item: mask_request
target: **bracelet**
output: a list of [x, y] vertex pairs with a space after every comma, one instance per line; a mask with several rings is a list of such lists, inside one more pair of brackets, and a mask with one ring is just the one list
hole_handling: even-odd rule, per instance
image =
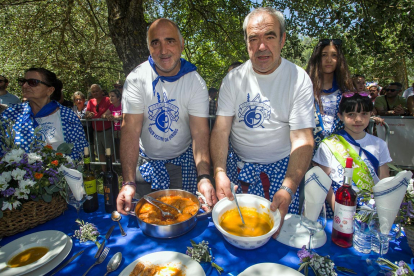
[[214, 175], [214, 179], [216, 177], [217, 173], [222, 172], [226, 173], [226, 170], [222, 169], [223, 168], [219, 168], [215, 170]]
[[208, 174], [202, 174], [204, 175], [199, 175], [197, 178], [197, 183], [198, 183], [203, 179], [208, 179], [211, 183], [212, 181], [212, 179], [210, 175]]
[[131, 181], [123, 181], [122, 183], [122, 187], [129, 185], [134, 186], [136, 189], [136, 183]]

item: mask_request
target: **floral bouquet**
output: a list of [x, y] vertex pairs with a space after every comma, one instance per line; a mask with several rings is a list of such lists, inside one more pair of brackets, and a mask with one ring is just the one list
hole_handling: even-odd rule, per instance
[[0, 161], [0, 218], [2, 218], [4, 210], [20, 209], [21, 204], [32, 200], [37, 201], [41, 199], [46, 202], [50, 202], [54, 193], [60, 193], [64, 198], [65, 194], [65, 179], [59, 171], [60, 166], [63, 165], [69, 168], [74, 168], [73, 160], [68, 156], [66, 156], [62, 153], [54, 151], [50, 145], [46, 145], [37, 152], [27, 153], [21, 149], [13, 149], [5, 154]]
[[414, 276], [413, 272], [407, 264], [403, 261], [396, 262], [395, 264], [386, 259], [380, 257], [377, 261], [378, 264], [387, 266], [389, 271], [384, 275], [389, 276]]
[[399, 213], [398, 212], [396, 223], [400, 224], [402, 226], [414, 226], [414, 195], [413, 184], [414, 180], [410, 178], [410, 182], [408, 186], [402, 202], [401, 205]]
[[186, 254], [192, 258], [193, 259], [200, 263], [206, 262], [207, 263], [211, 263], [212, 266], [216, 269], [219, 274], [224, 271], [224, 269], [216, 264], [217, 263], [213, 262], [214, 257], [212, 257], [211, 253], [211, 249], [208, 242], [203, 240], [203, 241], [197, 244], [197, 243], [192, 240], [190, 240], [192, 246], [187, 248]]

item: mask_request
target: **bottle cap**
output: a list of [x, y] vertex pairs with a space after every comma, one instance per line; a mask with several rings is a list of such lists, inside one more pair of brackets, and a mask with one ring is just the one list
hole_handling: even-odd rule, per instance
[[353, 163], [353, 159], [351, 158], [347, 158], [346, 161], [346, 168], [352, 168]]
[[109, 148], [107, 148], [105, 152], [105, 155], [110, 156], [111, 154], [111, 149]]

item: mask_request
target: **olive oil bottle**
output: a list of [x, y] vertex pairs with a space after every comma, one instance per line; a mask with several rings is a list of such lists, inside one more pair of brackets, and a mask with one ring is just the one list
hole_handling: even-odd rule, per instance
[[84, 212], [89, 213], [96, 211], [99, 207], [97, 189], [96, 179], [93, 171], [91, 170], [90, 165], [90, 157], [89, 148], [85, 146], [84, 151], [84, 168], [83, 177], [85, 190], [88, 196], [91, 196], [92, 198], [84, 202], [83, 205]]

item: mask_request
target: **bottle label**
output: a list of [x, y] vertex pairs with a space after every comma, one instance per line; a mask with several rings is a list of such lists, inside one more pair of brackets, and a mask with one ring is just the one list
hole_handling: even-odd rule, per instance
[[335, 210], [334, 215], [333, 228], [339, 232], [346, 234], [352, 234], [354, 230], [353, 223], [353, 217], [355, 213], [356, 209], [356, 206], [349, 206], [343, 205], [337, 202], [335, 202]]
[[96, 193], [97, 193], [97, 189], [96, 180], [94, 179], [95, 180], [88, 181], [84, 181], [84, 185], [86, 193], [89, 195]]
[[105, 204], [108, 205], [112, 205], [110, 206], [114, 205], [112, 194], [111, 188], [108, 184], [108, 186], [104, 186], [104, 192]]
[[84, 158], [84, 164], [90, 164], [90, 157], [86, 157], [88, 158]]

